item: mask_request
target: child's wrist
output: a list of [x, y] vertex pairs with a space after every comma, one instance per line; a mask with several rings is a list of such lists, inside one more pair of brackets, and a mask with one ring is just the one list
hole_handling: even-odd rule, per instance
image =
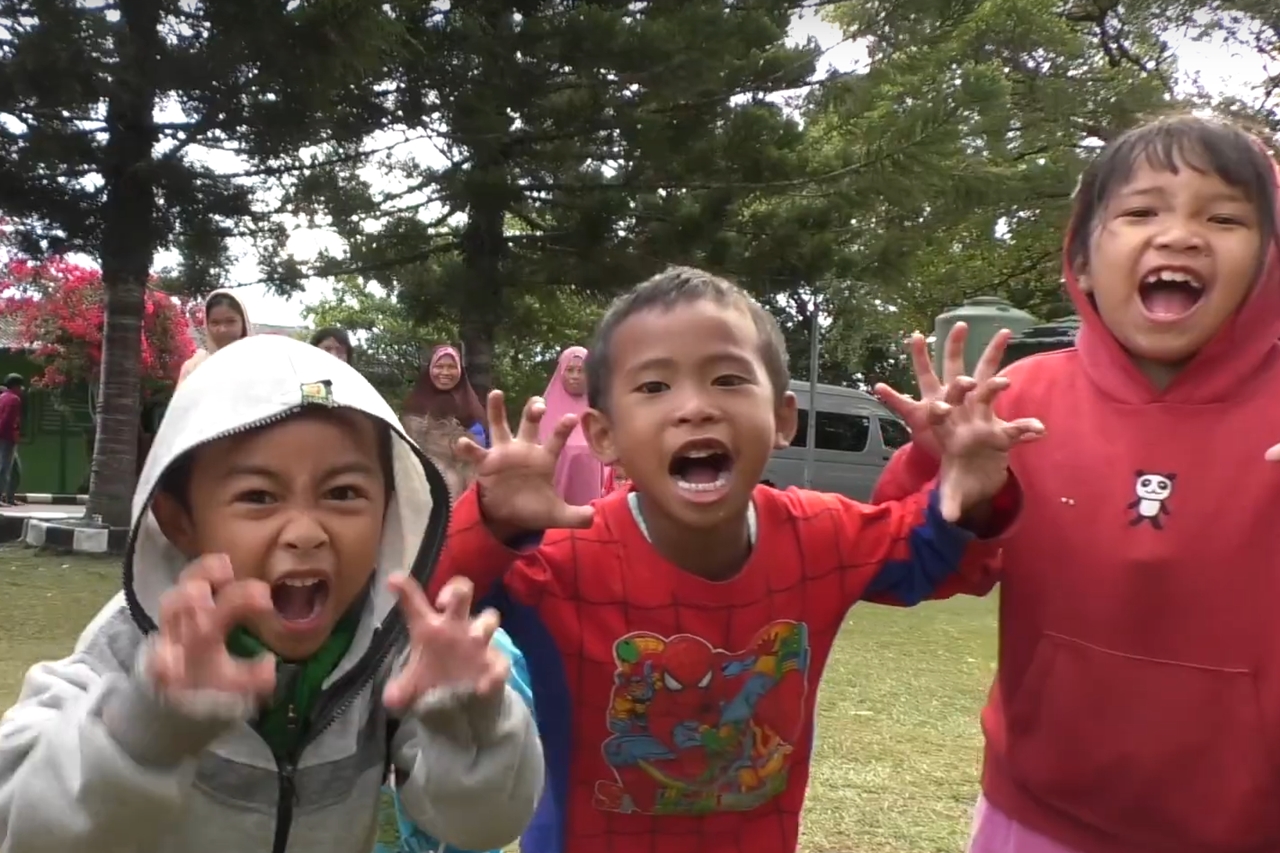
[[[993, 515], [993, 499], [1005, 489], [1008, 481], [1008, 469], [1004, 471], [1004, 476], [994, 488], [985, 488], [986, 476], [970, 471], [964, 463], [949, 457], [944, 457], [941, 461], [938, 480], [952, 495], [959, 507], [959, 517], [954, 523], [958, 526], [971, 531], [979, 530]], [[983, 486], [981, 494], [975, 494], [978, 485]]]
[[505, 543], [530, 535], [531, 531], [494, 517], [486, 503], [485, 496], [485, 488], [477, 483], [477, 503], [481, 519], [491, 536], [500, 542]]
[[131, 678], [113, 680], [103, 692], [97, 714], [107, 732], [119, 748], [139, 765], [154, 768], [172, 768], [197, 755], [214, 740], [226, 732], [237, 721], [232, 716], [219, 714], [201, 715], [162, 696], [139, 668]]
[[993, 538], [1001, 535], [1010, 526], [1017, 515], [1021, 502], [1021, 492], [1019, 484], [1010, 470], [995, 492], [982, 500], [976, 501], [963, 507], [959, 525], [980, 538]]
[[992, 504], [989, 498], [964, 507], [957, 525], [973, 533], [981, 533], [989, 525], [992, 515]]

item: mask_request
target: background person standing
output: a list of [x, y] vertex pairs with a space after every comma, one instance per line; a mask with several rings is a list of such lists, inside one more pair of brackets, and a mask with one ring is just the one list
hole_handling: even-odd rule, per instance
[[25, 387], [25, 380], [19, 374], [10, 374], [4, 378], [3, 389], [0, 393], [0, 506], [12, 506], [15, 502], [15, 467], [17, 463], [17, 448], [20, 437], [20, 429], [22, 414], [22, 392]]

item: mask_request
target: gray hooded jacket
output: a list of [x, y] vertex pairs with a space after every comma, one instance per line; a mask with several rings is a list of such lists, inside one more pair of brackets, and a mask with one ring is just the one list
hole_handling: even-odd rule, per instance
[[[402, 433], [392, 409], [354, 369], [319, 349], [279, 336], [256, 336], [215, 354], [176, 392], [143, 470], [133, 504], [134, 527], [124, 570], [124, 589], [92, 620], [67, 658], [34, 665], [25, 678], [19, 701], [0, 719], [0, 853], [371, 853], [377, 829], [380, 791], [389, 762], [399, 770], [401, 805], [424, 830], [460, 848], [499, 848], [516, 839], [532, 815], [543, 784], [543, 760], [533, 720], [525, 705], [511, 689], [491, 700], [453, 693], [426, 697], [409, 717], [391, 725], [381, 702], [382, 689], [406, 645], [403, 620], [384, 582], [391, 573], [407, 569], [425, 583], [443, 544], [449, 513], [448, 491], [439, 473]], [[222, 436], [270, 423], [307, 404], [354, 407], [388, 424], [393, 437], [394, 494], [387, 511], [378, 570], [356, 637], [317, 701], [309, 740], [294, 762], [280, 762], [248, 722], [256, 705], [242, 697], [208, 694], [163, 702], [140, 674], [162, 593], [171, 586], [187, 561], [162, 534], [150, 510], [150, 499], [165, 468], [186, 451]]]

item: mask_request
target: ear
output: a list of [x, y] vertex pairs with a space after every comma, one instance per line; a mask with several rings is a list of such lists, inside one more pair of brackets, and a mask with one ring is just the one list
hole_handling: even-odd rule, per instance
[[[1072, 262], [1070, 271], [1075, 279], [1076, 285], [1081, 292], [1085, 294], [1092, 294], [1093, 290], [1093, 285], [1088, 264], [1088, 256]], [[1092, 253], [1092, 241], [1090, 241], [1088, 252]]]
[[774, 449], [782, 449], [790, 446], [798, 427], [797, 399], [794, 393], [787, 391], [782, 397], [775, 410], [775, 419], [776, 429], [774, 441]]
[[597, 409], [587, 409], [580, 418], [580, 425], [584, 436], [593, 453], [599, 461], [606, 465], [611, 465], [618, 461], [613, 437], [613, 431], [607, 415]]
[[151, 510], [163, 535], [179, 549], [188, 559], [195, 559], [199, 554], [199, 550], [196, 546], [196, 539], [194, 526], [189, 514], [174, 497], [164, 492], [159, 492], [152, 501]]

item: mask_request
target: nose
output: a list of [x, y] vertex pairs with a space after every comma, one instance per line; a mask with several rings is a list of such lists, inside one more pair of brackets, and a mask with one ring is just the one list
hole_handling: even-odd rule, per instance
[[325, 529], [310, 512], [303, 511], [295, 511], [287, 520], [281, 534], [280, 541], [287, 549], [299, 551], [309, 551], [318, 549], [328, 544], [329, 537]]
[[1206, 241], [1202, 229], [1192, 223], [1180, 218], [1172, 219], [1157, 235], [1154, 242], [1157, 248], [1184, 253], [1190, 252], [1194, 253], [1205, 251]]
[[693, 424], [703, 424], [716, 421], [720, 417], [720, 412], [702, 388], [690, 388], [681, 392], [676, 410], [677, 422], [684, 425]]

